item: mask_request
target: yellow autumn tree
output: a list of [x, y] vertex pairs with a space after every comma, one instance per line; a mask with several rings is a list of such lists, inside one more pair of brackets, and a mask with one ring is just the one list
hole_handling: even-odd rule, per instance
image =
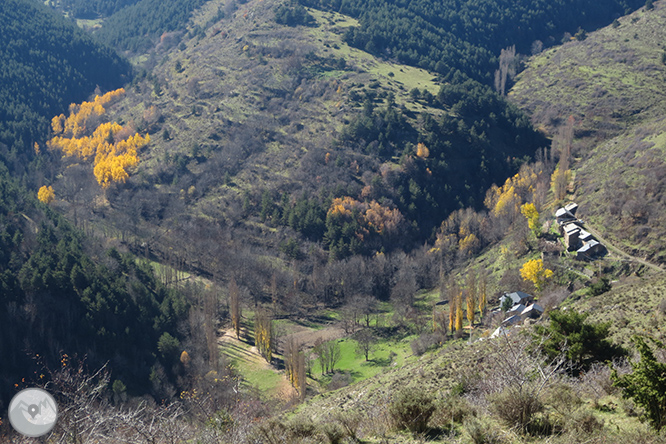
[[421, 143], [418, 143], [417, 146], [417, 154], [416, 152], [417, 157], [422, 158], [424, 159], [429, 157], [430, 153], [428, 148], [427, 148], [425, 144]]
[[50, 186], [42, 186], [38, 191], [38, 192], [37, 196], [39, 201], [43, 203], [48, 204], [54, 200], [55, 196], [54, 189]]
[[572, 177], [571, 170], [567, 167], [566, 163], [563, 159], [558, 165], [556, 169], [553, 173], [551, 177], [551, 186], [556, 199], [557, 200], [561, 200], [565, 198], [567, 192], [567, 188], [570, 181]]
[[472, 253], [476, 251], [480, 245], [480, 242], [477, 236], [473, 233], [467, 235], [459, 240], [459, 251], [465, 255]]
[[183, 365], [187, 367], [191, 361], [191, 359], [187, 351], [184, 350], [181, 354], [180, 357], [180, 361]]
[[467, 277], [466, 290], [466, 298], [467, 318], [469, 322], [470, 326], [473, 326], [475, 319], [475, 313], [477, 306], [477, 299], [478, 297], [476, 279], [476, 272], [470, 272]]
[[454, 298], [449, 301], [449, 331], [453, 332], [454, 331], [455, 323], [456, 303], [456, 299]]
[[479, 279], [478, 300], [479, 298], [478, 305], [479, 311], [482, 318], [484, 316], [487, 304], [487, 280], [485, 272], [482, 271], [481, 275], [480, 275]]
[[536, 237], [539, 237], [541, 228], [539, 219], [540, 215], [533, 203], [527, 203], [521, 206], [521, 212], [527, 219], [530, 230], [534, 233]]
[[462, 329], [463, 323], [463, 318], [462, 295], [462, 291], [460, 291], [457, 296], [456, 299], [456, 304], [455, 327], [455, 331], [459, 331]]
[[547, 280], [552, 277], [553, 271], [544, 267], [543, 260], [541, 259], [533, 259], [524, 264], [520, 271], [521, 276], [525, 281], [530, 281], [534, 284], [537, 291], [540, 294]]
[[84, 102], [79, 105], [74, 104], [70, 105], [70, 114], [67, 118], [62, 114], [52, 119], [52, 128], [54, 136], [46, 143], [50, 149], [62, 151], [65, 157], [79, 158], [85, 161], [93, 160], [94, 174], [99, 184], [106, 189], [113, 182], [125, 183], [129, 176], [128, 170], [134, 167], [138, 164], [137, 150], [150, 142], [150, 136], [143, 137], [133, 131], [114, 122], [101, 123], [101, 118], [106, 112], [104, 107], [126, 92], [122, 88], [97, 97], [91, 102]]

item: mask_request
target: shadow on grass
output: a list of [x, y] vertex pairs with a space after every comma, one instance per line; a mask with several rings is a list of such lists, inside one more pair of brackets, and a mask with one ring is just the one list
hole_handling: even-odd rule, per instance
[[367, 361], [364, 361], [363, 365], [365, 365], [373, 367], [387, 367], [391, 364], [392, 360], [388, 357], [384, 358], [372, 358]]

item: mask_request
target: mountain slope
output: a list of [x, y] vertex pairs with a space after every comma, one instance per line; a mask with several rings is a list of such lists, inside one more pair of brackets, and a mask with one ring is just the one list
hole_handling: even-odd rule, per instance
[[[128, 185], [108, 190], [110, 216], [123, 230], [154, 229], [182, 230], [177, 239], [161, 239], [173, 243], [185, 238], [177, 249], [190, 250], [191, 258], [215, 247], [206, 243], [193, 249], [199, 230], [183, 228], [203, 225], [219, 234], [237, 229], [234, 239], [249, 238], [259, 247], [274, 248], [292, 238], [299, 243], [312, 241], [333, 252], [334, 257], [402, 248], [429, 238], [449, 212], [466, 205], [480, 206], [487, 187], [515, 172], [518, 165], [546, 141], [532, 129], [523, 115], [480, 83], [438, 86], [427, 71], [382, 61], [342, 43], [342, 32], [357, 23], [342, 15], [310, 10], [319, 25], [290, 27], [275, 23], [275, 8], [282, 3], [250, 1], [225, 19], [219, 19], [220, 2], [212, 1], [197, 13], [182, 44], [169, 50], [151, 75], [130, 88], [126, 99], [110, 111], [110, 117], [158, 135], [143, 153], [136, 173]], [[351, 217], [352, 211], [329, 217], [332, 201], [338, 197], [362, 213], [363, 218]], [[74, 170], [65, 172], [64, 181], [72, 180]]]
[[666, 33], [664, 29], [664, 2], [656, 2], [653, 10], [647, 11], [643, 8], [592, 34], [582, 41], [573, 40], [561, 46], [547, 50], [530, 60], [525, 70], [518, 75], [516, 83], [510, 93], [511, 99], [521, 107], [529, 110], [535, 123], [542, 125], [550, 132], [572, 114], [576, 119], [576, 133], [582, 148], [588, 149], [595, 141], [607, 139], [642, 121], [662, 115], [664, 111], [663, 71], [664, 67], [662, 43]]
[[26, 384], [36, 383], [38, 374], [80, 360], [87, 360], [86, 365], [96, 368], [108, 363], [116, 379], [123, 379], [132, 392], [145, 393], [150, 389], [149, 374], [161, 366], [168, 370], [160, 376], [167, 382], [167, 374], [174, 379], [170, 370], [174, 361], [173, 350], [166, 347], [169, 337], [171, 347], [179, 348], [177, 326], [187, 313], [188, 303], [180, 293], [165, 287], [156, 279], [149, 264], [137, 262], [135, 257], [110, 249], [105, 252], [52, 209], [40, 203], [11, 177], [5, 166], [0, 166], [0, 304], [3, 308], [0, 314], [0, 352], [4, 358], [0, 373], [0, 404], [8, 402], [19, 382]]
[[368, 51], [380, 57], [394, 57], [402, 63], [419, 66], [444, 75], [448, 81], [457, 73], [491, 85], [497, 56], [503, 48], [516, 44], [519, 52], [527, 53], [534, 41], [543, 40], [548, 47], [561, 38], [564, 31], [575, 32], [577, 28], [582, 27], [590, 30], [609, 23], [628, 9], [638, 7], [643, 3], [635, 0], [628, 2], [614, 1], [592, 2], [584, 0], [532, 1], [516, 1], [512, 2], [467, 0], [434, 2], [426, 0], [389, 2], [384, 0], [365, 1], [361, 0], [344, 1], [336, 0], [302, 0], [303, 4], [321, 9], [340, 12], [359, 19], [361, 27], [350, 29], [345, 35], [345, 41], [351, 45]]
[[552, 134], [570, 114], [575, 118], [574, 154], [579, 159], [574, 163], [575, 173], [573, 198], [581, 205], [582, 217], [628, 252], [663, 263], [665, 259], [663, 238], [666, 219], [664, 171], [664, 142], [662, 134], [666, 129], [662, 116], [666, 111], [663, 49], [660, 45], [666, 35], [666, 3], [657, 1], [651, 11], [643, 9], [620, 19], [617, 23], [591, 34], [583, 41], [569, 43], [534, 57], [528, 64], [528, 68], [518, 76], [517, 82], [510, 94], [511, 99], [531, 112], [533, 121]]
[[65, 111], [70, 103], [83, 100], [98, 86], [104, 89], [112, 89], [129, 80], [129, 64], [121, 59], [111, 50], [96, 43], [81, 30], [35, 0], [7, 0], [0, 3], [0, 19], [4, 25], [0, 28], [0, 112], [0, 143], [8, 145], [12, 150], [12, 154], [4, 153], [5, 160], [13, 160], [32, 151], [34, 143], [43, 140], [48, 130], [48, 123], [53, 116]]

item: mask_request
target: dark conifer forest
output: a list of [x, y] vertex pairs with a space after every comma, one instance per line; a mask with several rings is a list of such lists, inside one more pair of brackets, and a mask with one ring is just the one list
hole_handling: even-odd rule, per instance
[[93, 38], [39, 2], [30, 0], [7, 0], [0, 3], [0, 19], [3, 24], [0, 28], [0, 100], [0, 143], [7, 146], [9, 152], [4, 152], [5, 161], [12, 161], [12, 157], [25, 155], [33, 150], [34, 143], [44, 139], [48, 132], [50, 119], [55, 115], [66, 111], [70, 103], [83, 101], [98, 86], [104, 90], [117, 88], [130, 80], [130, 67], [128, 62], [117, 55], [114, 50], [94, 42]]

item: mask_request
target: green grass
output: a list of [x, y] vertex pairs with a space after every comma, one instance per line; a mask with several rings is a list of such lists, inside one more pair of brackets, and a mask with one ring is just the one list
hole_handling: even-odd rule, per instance
[[276, 388], [282, 383], [284, 376], [271, 368], [265, 368], [266, 364], [257, 356], [250, 353], [251, 346], [245, 342], [227, 343], [222, 345], [221, 352], [229, 358], [232, 366], [243, 378], [246, 385], [256, 388], [260, 393], [273, 394]]
[[[364, 356], [356, 353], [357, 343], [354, 339], [346, 338], [338, 341], [341, 352], [341, 357], [335, 368], [335, 372], [350, 372], [354, 382], [365, 380], [385, 371], [390, 368], [398, 368], [403, 366], [406, 360], [411, 354], [409, 343], [416, 336], [410, 336], [400, 341], [387, 340], [381, 341], [374, 345], [373, 350], [369, 355], [369, 359], [367, 362]], [[325, 385], [329, 383], [331, 379], [331, 375], [321, 375], [321, 368], [318, 361], [314, 361], [312, 369], [312, 374], [321, 384]], [[389, 356], [392, 351], [395, 355], [390, 361]]]

